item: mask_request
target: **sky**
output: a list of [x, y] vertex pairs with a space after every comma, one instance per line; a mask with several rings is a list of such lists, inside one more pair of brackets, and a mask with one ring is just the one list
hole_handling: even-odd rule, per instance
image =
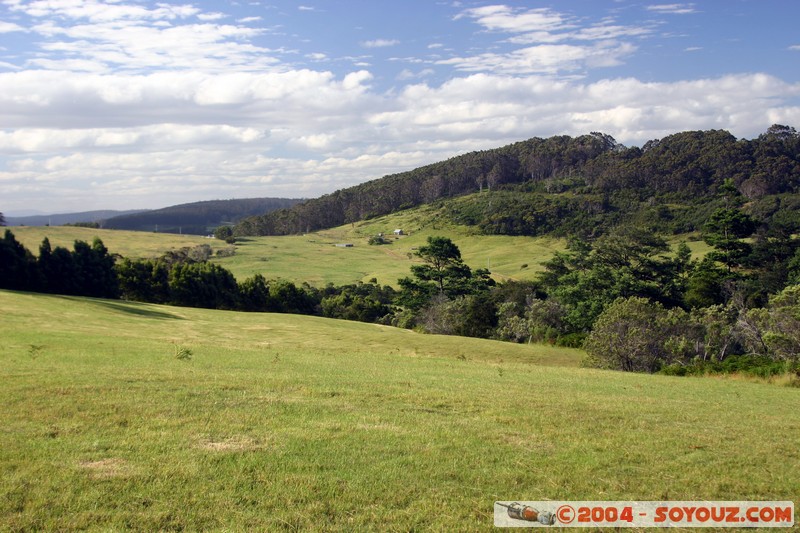
[[629, 0], [562, 0], [547, 2], [328, 0], [282, 1], [0, 0], [0, 212], [9, 215], [159, 207], [201, 200], [256, 197], [311, 197], [476, 150], [495, 148], [528, 138], [603, 132], [629, 147], [685, 130], [726, 129], [739, 138], [755, 138], [773, 124], [800, 127], [800, 2], [793, 0], [706, 0], [689, 3]]

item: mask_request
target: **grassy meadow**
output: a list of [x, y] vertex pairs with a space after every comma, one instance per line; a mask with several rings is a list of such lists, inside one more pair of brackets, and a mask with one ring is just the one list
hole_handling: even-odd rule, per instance
[[[236, 256], [211, 259], [229, 270], [241, 281], [259, 272], [269, 279], [280, 278], [321, 287], [328, 283], [339, 285], [377, 279], [381, 285], [396, 285], [397, 280], [410, 274], [410, 266], [420, 260], [412, 255], [415, 249], [426, 244], [426, 237], [436, 235], [450, 237], [459, 247], [466, 262], [474, 269], [489, 267], [496, 280], [531, 279], [541, 270], [541, 264], [556, 251], [564, 249], [564, 242], [560, 239], [477, 235], [465, 226], [436, 224], [436, 208], [424, 206], [419, 208], [367, 221], [303, 235], [271, 237], [245, 237], [236, 242]], [[230, 246], [221, 241], [198, 236], [68, 227], [12, 227], [12, 231], [20, 242], [36, 254], [43, 239], [48, 236], [52, 245], [70, 248], [76, 239], [91, 242], [96, 235], [101, 238], [109, 251], [131, 259], [156, 257], [171, 249], [207, 244], [216, 250]], [[369, 236], [385, 233], [393, 244], [377, 246], [368, 245]], [[407, 234], [395, 239], [391, 232], [401, 228]], [[353, 243], [351, 248], [336, 247], [335, 244]]]
[[[533, 280], [543, 268], [541, 264], [556, 252], [565, 250], [566, 240], [551, 237], [491, 236], [479, 235], [474, 228], [444, 222], [440, 206], [426, 205], [365, 221], [302, 235], [271, 237], [249, 237], [238, 239], [235, 256], [211, 259], [233, 273], [240, 281], [259, 273], [270, 279], [283, 278], [299, 284], [305, 282], [318, 287], [331, 283], [341, 285], [376, 279], [380, 284], [397, 286], [397, 279], [410, 275], [410, 266], [420, 261], [413, 254], [418, 247], [425, 245], [428, 236], [443, 236], [451, 238], [458, 246], [466, 263], [474, 269], [488, 268], [496, 280]], [[169, 250], [208, 244], [216, 251], [230, 246], [220, 241], [199, 236], [68, 227], [12, 227], [18, 240], [35, 254], [43, 238], [48, 236], [52, 245], [70, 248], [75, 240], [92, 241], [95, 236], [100, 237], [111, 252], [130, 258], [154, 258]], [[695, 258], [702, 258], [711, 248], [695, 234], [670, 237], [669, 242], [674, 250], [682, 242], [687, 242]], [[368, 245], [368, 238], [382, 232], [392, 244], [376, 246]], [[402, 229], [405, 234], [397, 238], [391, 233], [396, 229]], [[334, 246], [347, 243], [354, 245], [349, 248]]]
[[15, 236], [17, 240], [33, 253], [38, 256], [39, 247], [45, 236], [49, 239], [52, 247], [61, 246], [71, 250], [76, 239], [91, 243], [95, 237], [99, 237], [110, 252], [132, 259], [155, 258], [170, 250], [196, 246], [202, 244], [209, 244], [215, 249], [223, 248], [227, 245], [221, 241], [200, 236], [118, 230], [108, 230], [67, 226], [18, 226], [9, 228]]
[[471, 531], [492, 530], [494, 500], [800, 500], [800, 389], [730, 380], [623, 374], [579, 368], [580, 351], [451, 337], [428, 336], [381, 326], [290, 315], [250, 314], [0, 291], [0, 403], [0, 531], [59, 530], [178, 530]]

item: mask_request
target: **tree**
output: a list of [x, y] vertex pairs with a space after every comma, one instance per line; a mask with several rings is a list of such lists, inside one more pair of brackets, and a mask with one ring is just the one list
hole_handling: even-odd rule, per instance
[[792, 285], [770, 298], [768, 307], [764, 309], [752, 309], [744, 313], [737, 325], [742, 332], [745, 345], [751, 352], [769, 356], [774, 359], [800, 363], [800, 285]]
[[81, 240], [75, 240], [72, 256], [74, 265], [74, 290], [71, 294], [104, 298], [119, 298], [119, 285], [114, 266], [115, 260], [110, 254], [100, 238], [95, 237], [91, 245]]
[[691, 308], [700, 308], [723, 303], [724, 299], [723, 290], [723, 283], [730, 275], [711, 258], [707, 257], [695, 265], [693, 269], [689, 272], [686, 282], [686, 290], [684, 296], [684, 301], [687, 306]]
[[5, 226], [6, 224], [6, 220], [2, 212], [0, 212], [0, 227]]
[[565, 332], [580, 333], [588, 332], [599, 315], [617, 298], [641, 297], [651, 299], [672, 308], [681, 302], [681, 283], [677, 275], [679, 268], [674, 260], [664, 255], [669, 249], [665, 241], [652, 233], [638, 228], [620, 227], [591, 243], [574, 239], [570, 241], [568, 253], [558, 253], [544, 264], [546, 270], [539, 278], [549, 295], [564, 307]]
[[460, 296], [479, 293], [494, 285], [488, 270], [479, 269], [474, 272], [463, 262], [459, 248], [447, 237], [428, 237], [426, 246], [421, 247], [416, 253], [426, 264], [411, 266], [413, 279], [408, 277], [398, 280], [401, 290], [397, 303], [416, 312], [427, 305], [435, 294], [449, 299], [454, 299]]
[[312, 297], [304, 290], [296, 286], [293, 282], [286, 280], [279, 280], [269, 283], [269, 289], [270, 297], [276, 308], [270, 310], [279, 312], [297, 314], [314, 314], [316, 303]]
[[708, 255], [713, 259], [725, 265], [730, 273], [734, 267], [740, 266], [743, 260], [751, 251], [751, 246], [741, 240], [753, 234], [757, 225], [750, 216], [740, 211], [737, 206], [741, 203], [741, 196], [731, 180], [726, 180], [719, 190], [725, 206], [714, 211], [705, 224], [703, 236], [704, 241], [716, 249]]
[[4, 236], [0, 243], [0, 288], [16, 290], [37, 290], [38, 271], [36, 262], [32, 254], [20, 243], [16, 239], [11, 230], [6, 229]]
[[587, 353], [587, 362], [590, 367], [639, 372], [653, 372], [658, 371], [669, 355], [664, 346], [665, 334], [660, 325], [666, 317], [666, 312], [660, 304], [653, 303], [644, 298], [634, 297], [617, 299], [599, 316], [584, 346]]
[[239, 305], [241, 310], [260, 312], [269, 311], [275, 308], [275, 304], [271, 300], [269, 287], [265, 278], [260, 273], [246, 279], [239, 284]]
[[215, 263], [183, 263], [175, 265], [170, 272], [169, 277], [170, 298], [173, 304], [177, 305], [215, 309], [233, 309], [237, 308], [238, 292], [238, 286], [234, 277], [228, 270], [216, 264]]
[[145, 260], [133, 261], [126, 258], [116, 265], [115, 269], [117, 273], [122, 299], [163, 304], [170, 302], [169, 275], [169, 269], [166, 263], [159, 260]]
[[235, 238], [232, 226], [220, 226], [215, 229], [214, 234], [215, 238], [224, 241], [229, 244], [233, 244], [235, 242]]
[[427, 237], [428, 246], [421, 246], [416, 255], [424, 261], [426, 265], [415, 265], [411, 267], [412, 272], [417, 279], [434, 283], [439, 293], [444, 295], [446, 287], [450, 296], [455, 292], [463, 290], [464, 280], [471, 278], [471, 270], [462, 260], [460, 250], [448, 237]]

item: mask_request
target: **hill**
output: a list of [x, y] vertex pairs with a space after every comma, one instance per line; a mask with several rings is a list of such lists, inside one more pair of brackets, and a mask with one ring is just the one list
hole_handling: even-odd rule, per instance
[[796, 445], [799, 420], [794, 389], [728, 380], [691, 379], [600, 371], [574, 367], [579, 352], [548, 347], [419, 334], [380, 326], [289, 315], [247, 314], [0, 291], [4, 320], [0, 322], [0, 402], [9, 408], [0, 411], [0, 530], [94, 529], [177, 530], [491, 530], [494, 500], [800, 500], [795, 474], [800, 468]]
[[118, 229], [204, 235], [211, 233], [216, 226], [232, 224], [246, 217], [270, 212], [277, 209], [287, 208], [298, 203], [299, 199], [273, 198], [251, 198], [249, 199], [238, 199], [203, 201], [177, 205], [149, 211], [112, 217], [104, 221], [103, 227], [110, 229]]
[[626, 148], [607, 135], [595, 133], [574, 138], [561, 136], [544, 139], [535, 138], [492, 150], [474, 152], [403, 173], [391, 175], [260, 216], [245, 219], [236, 226], [237, 235], [282, 235], [314, 231], [369, 219], [408, 208], [486, 190], [483, 203], [456, 206], [451, 219], [476, 226], [484, 234], [526, 235], [587, 233], [597, 235], [625, 220], [658, 227], [663, 231], [679, 233], [697, 230], [705, 221], [718, 196], [718, 189], [728, 178], [765, 218], [797, 211], [800, 182], [800, 137], [794, 128], [776, 125], [754, 140], [738, 140], [727, 131], [687, 131], [646, 143], [643, 147]]
[[126, 216], [141, 213], [145, 210], [128, 210], [124, 211], [112, 210], [98, 210], [92, 211], [73, 213], [45, 215], [17, 216], [6, 216], [6, 224], [10, 226], [58, 226], [66, 224], [71, 224], [87, 222], [101, 222], [109, 218], [117, 216]]

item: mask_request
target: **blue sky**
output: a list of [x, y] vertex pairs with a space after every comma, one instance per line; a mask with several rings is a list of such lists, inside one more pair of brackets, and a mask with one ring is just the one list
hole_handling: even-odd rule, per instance
[[789, 0], [714, 0], [690, 3], [622, 0], [578, 0], [551, 2], [412, 1], [395, 2], [342, 0], [207, 2], [112, 0], [0, 0], [0, 211], [9, 214], [32, 211], [63, 212], [107, 208], [153, 208], [197, 200], [264, 196], [311, 197], [473, 150], [491, 148], [535, 136], [605, 132], [630, 147], [686, 129], [727, 129], [738, 137], [753, 138], [775, 123], [800, 127], [800, 2]]

